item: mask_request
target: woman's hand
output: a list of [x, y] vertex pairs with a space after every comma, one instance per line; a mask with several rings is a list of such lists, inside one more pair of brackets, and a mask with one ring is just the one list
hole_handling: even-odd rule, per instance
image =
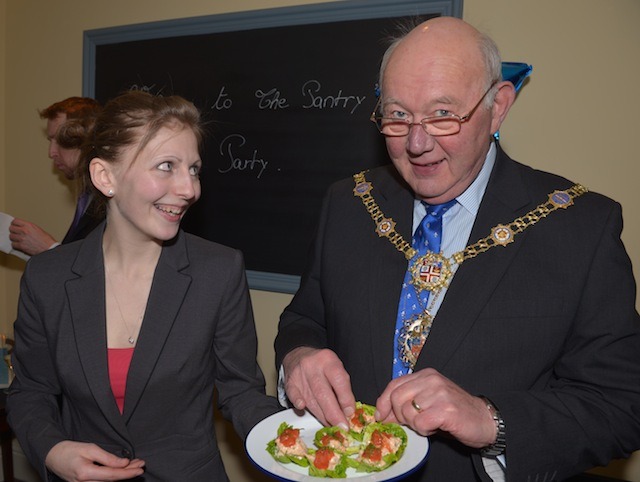
[[93, 482], [127, 480], [142, 475], [144, 471], [144, 461], [137, 459], [120, 458], [102, 449], [94, 444], [69, 441], [64, 441], [55, 445], [48, 453], [45, 462], [48, 469], [63, 479], [69, 482]]

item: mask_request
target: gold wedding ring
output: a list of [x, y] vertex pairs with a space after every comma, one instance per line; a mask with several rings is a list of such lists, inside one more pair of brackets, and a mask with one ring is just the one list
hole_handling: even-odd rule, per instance
[[423, 410], [422, 409], [419, 404], [414, 400], [416, 399], [412, 399], [411, 402], [411, 404], [415, 410], [419, 413]]

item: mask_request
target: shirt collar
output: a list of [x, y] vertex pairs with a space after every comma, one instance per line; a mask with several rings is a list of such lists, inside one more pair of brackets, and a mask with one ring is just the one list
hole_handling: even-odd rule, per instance
[[[464, 209], [470, 213], [475, 219], [481, 202], [488, 183], [491, 172], [495, 163], [497, 152], [495, 142], [491, 142], [490, 147], [485, 158], [482, 168], [476, 178], [466, 190], [456, 198], [458, 204], [448, 211], [453, 215], [459, 209]], [[423, 203], [418, 199], [414, 199], [414, 225], [422, 219], [426, 213], [426, 209]]]
[[492, 142], [489, 150], [486, 156], [482, 169], [476, 178], [472, 183], [462, 194], [457, 197], [457, 202], [471, 214], [475, 217], [476, 216], [490, 177], [491, 172], [495, 163], [497, 151], [494, 141]]

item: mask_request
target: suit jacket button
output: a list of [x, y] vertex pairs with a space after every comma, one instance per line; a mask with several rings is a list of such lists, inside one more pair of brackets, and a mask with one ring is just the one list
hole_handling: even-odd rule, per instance
[[132, 457], [132, 455], [131, 451], [125, 448], [121, 450], [121, 456], [125, 458], [131, 459]]

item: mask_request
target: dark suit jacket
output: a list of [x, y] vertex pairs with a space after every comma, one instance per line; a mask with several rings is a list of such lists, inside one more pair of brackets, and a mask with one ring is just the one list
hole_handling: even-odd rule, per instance
[[62, 244], [67, 244], [71, 242], [83, 239], [101, 223], [104, 219], [104, 214], [98, 214], [95, 208], [95, 203], [90, 201], [88, 206], [82, 214], [77, 224], [71, 224], [61, 243]]
[[[507, 423], [507, 479], [517, 481], [560, 480], [593, 465], [605, 464], [613, 457], [626, 456], [640, 445], [640, 321], [634, 305], [636, 291], [631, 264], [620, 239], [622, 224], [620, 205], [600, 195], [591, 192], [577, 199], [574, 206], [554, 212], [520, 235], [508, 247], [496, 247], [464, 263], [458, 269], [436, 317], [431, 332], [415, 368], [433, 367], [474, 395], [485, 395], [497, 405]], [[354, 196], [352, 178], [335, 184], [326, 195], [311, 259], [298, 293], [282, 315], [276, 344], [277, 364], [295, 346], [328, 347], [337, 353], [350, 375], [356, 399], [373, 404], [391, 379], [393, 333], [401, 286], [408, 262], [387, 240], [374, 233], [374, 224], [360, 200]], [[548, 193], [572, 186], [568, 180], [518, 164], [499, 150], [469, 241], [484, 238], [497, 223], [507, 224], [547, 200]], [[415, 480], [465, 481], [479, 478], [473, 465], [480, 462], [478, 452], [445, 437], [432, 437], [429, 459]], [[411, 237], [413, 194], [390, 165], [366, 174], [382, 212], [396, 221], [396, 229], [409, 241]]]
[[106, 347], [104, 278], [101, 225], [83, 241], [65, 245], [32, 258], [27, 265], [23, 278], [15, 330], [16, 341], [13, 361], [16, 376], [8, 398], [9, 421], [29, 459], [46, 481], [45, 457], [53, 445], [65, 439], [95, 443], [116, 455], [143, 459], [146, 463], [145, 481], [227, 481], [214, 432], [213, 421], [214, 386], [218, 394], [218, 405], [223, 415], [232, 422], [239, 435], [244, 438], [255, 423], [280, 409], [275, 398], [264, 395], [264, 378], [256, 362], [256, 335], [241, 253], [182, 232], [163, 248], [155, 273], [146, 312], [128, 375], [123, 416], [118, 410], [109, 384]]

